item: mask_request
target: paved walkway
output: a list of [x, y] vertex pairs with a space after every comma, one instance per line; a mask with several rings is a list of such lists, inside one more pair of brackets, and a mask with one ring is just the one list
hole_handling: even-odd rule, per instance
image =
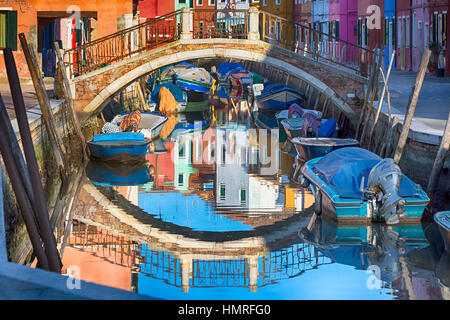
[[[443, 132], [450, 108], [450, 77], [442, 78], [433, 77], [426, 75], [419, 97], [418, 103], [415, 110], [414, 119], [419, 121], [434, 129], [439, 130]], [[388, 85], [391, 96], [391, 106], [404, 113], [405, 113], [410, 95], [416, 78], [416, 72], [394, 71], [394, 69], [391, 73]]]
[[[25, 105], [27, 110], [39, 105], [36, 93], [33, 85], [30, 81], [25, 83], [21, 83], [21, 87]], [[15, 112], [9, 85], [7, 82], [0, 82], [0, 93], [5, 104], [7, 111], [11, 118], [15, 118]], [[53, 95], [53, 78], [46, 78], [44, 82], [48, 93], [51, 98]]]

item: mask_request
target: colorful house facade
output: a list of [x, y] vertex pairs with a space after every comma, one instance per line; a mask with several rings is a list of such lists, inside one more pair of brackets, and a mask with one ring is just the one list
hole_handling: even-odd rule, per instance
[[175, 11], [175, 0], [171, 1], [163, 0], [139, 0], [137, 7], [139, 18], [145, 20], [159, 17]]
[[[30, 77], [25, 58], [18, 44], [18, 34], [24, 33], [29, 43], [38, 50], [38, 60], [44, 68], [47, 62], [54, 67], [53, 41], [60, 40], [65, 50], [69, 49], [88, 41], [105, 36], [132, 25], [133, 21], [133, 0], [90, 1], [86, 0], [40, 0], [33, 1], [31, 6], [24, 6], [22, 2], [12, 1], [0, 3], [0, 48], [8, 46], [13, 49], [18, 71], [20, 77]], [[3, 59], [0, 59], [0, 78], [6, 78], [6, 72]]]
[[[432, 51], [436, 51], [438, 48], [441, 53], [439, 59], [438, 53], [434, 52], [433, 62], [436, 63], [438, 70], [440, 67], [445, 76], [450, 76], [450, 51], [448, 37], [448, 27], [450, 20], [448, 14], [450, 3], [448, 0], [429, 0], [430, 24], [430, 44]], [[436, 71], [439, 75], [439, 70]]]
[[[396, 26], [396, 0], [384, 0], [384, 10], [383, 33], [383, 38], [385, 54], [384, 61], [386, 69], [389, 65], [390, 60], [393, 52], [396, 48], [397, 39]], [[396, 60], [394, 56], [392, 68], [396, 68]]]
[[382, 0], [358, 0], [358, 15], [357, 38], [358, 39], [357, 44], [361, 46], [372, 50], [377, 47], [382, 49], [383, 45], [382, 18], [384, 15], [384, 4]]
[[398, 38], [397, 47], [397, 68], [401, 70], [411, 70], [411, 33], [410, 0], [397, 0], [396, 4], [397, 22], [397, 40]]

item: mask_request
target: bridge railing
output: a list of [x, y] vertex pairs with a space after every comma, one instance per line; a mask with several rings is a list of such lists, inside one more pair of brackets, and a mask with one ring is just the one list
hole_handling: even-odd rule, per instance
[[225, 38], [246, 39], [248, 35], [249, 23], [249, 14], [248, 10], [225, 10], [203, 9], [192, 9], [193, 25], [193, 39], [218, 38]]
[[314, 29], [309, 26], [288, 20], [284, 18], [264, 11], [260, 11], [260, 26], [261, 40], [276, 45], [280, 46], [312, 59], [319, 61], [326, 61], [343, 66], [352, 70], [364, 77], [368, 77], [369, 73], [369, 67], [372, 63], [375, 51], [341, 39], [329, 34]]
[[179, 10], [118, 32], [72, 49], [65, 51], [65, 62], [68, 69], [68, 76], [72, 78], [111, 64], [121, 61], [142, 51], [152, 49], [164, 44], [181, 39], [227, 38], [261, 40], [291, 50], [300, 55], [319, 61], [328, 62], [339, 65], [352, 70], [364, 77], [369, 77], [369, 69], [375, 53], [369, 49], [340, 39], [328, 34], [264, 11], [258, 11], [255, 7], [248, 10], [211, 10], [183, 8]]
[[181, 32], [181, 11], [179, 10], [168, 14], [145, 22], [80, 46], [65, 51], [64, 60], [67, 67], [70, 78], [72, 78], [125, 59], [139, 52], [157, 47], [165, 43], [171, 42], [179, 39]]

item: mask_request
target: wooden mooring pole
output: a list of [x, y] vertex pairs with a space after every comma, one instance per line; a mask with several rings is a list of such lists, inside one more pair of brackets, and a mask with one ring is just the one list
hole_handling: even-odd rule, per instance
[[422, 86], [431, 53], [428, 49], [424, 51], [416, 78], [415, 82], [408, 104], [407, 109], [407, 113], [404, 120], [403, 126], [394, 156], [394, 160], [397, 164], [399, 163], [405, 146], [417, 103]]
[[24, 55], [26, 59], [31, 77], [33, 82], [41, 110], [44, 124], [51, 144], [54, 150], [55, 158], [57, 165], [60, 169], [61, 179], [65, 182], [67, 175], [67, 169], [66, 160], [63, 156], [66, 154], [62, 139], [58, 136], [51, 106], [45, 87], [44, 83], [39, 71], [36, 55], [29, 47], [24, 34], [22, 32], [19, 37]]
[[428, 182], [427, 191], [428, 195], [432, 198], [437, 188], [441, 171], [442, 171], [446, 157], [450, 148], [450, 111], [448, 117], [438, 152], [434, 162], [430, 177]]
[[[44, 245], [50, 270], [59, 273], [62, 266], [57, 249], [55, 239], [51, 228], [46, 201], [39, 172], [39, 168], [37, 162], [34, 150], [34, 145], [29, 126], [29, 124], [16, 66], [11, 49], [7, 48], [3, 51], [8, 78], [20, 133], [32, 187], [35, 199], [35, 204], [38, 217], [39, 229]], [[16, 182], [24, 193], [22, 196], [25, 197], [25, 192], [20, 182]]]
[[87, 160], [88, 158], [86, 143], [85, 138], [82, 132], [81, 127], [76, 114], [73, 102], [73, 98], [71, 90], [69, 81], [67, 77], [66, 70], [64, 65], [64, 61], [60, 49], [58, 42], [54, 42], [54, 46], [58, 68], [60, 71], [64, 96], [69, 113], [71, 119], [75, 130], [75, 132], [79, 139], [81, 143], [82, 147], [84, 160]]

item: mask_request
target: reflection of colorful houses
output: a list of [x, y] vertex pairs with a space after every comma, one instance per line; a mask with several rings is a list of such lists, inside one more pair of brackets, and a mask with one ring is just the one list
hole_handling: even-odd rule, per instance
[[175, 144], [172, 142], [165, 142], [164, 147], [169, 151], [161, 154], [151, 155], [153, 154], [147, 154], [146, 159], [155, 169], [155, 180], [144, 186], [144, 189], [172, 189], [174, 185], [175, 177], [174, 159], [175, 153]]
[[175, 190], [183, 191], [187, 191], [189, 188], [189, 179], [191, 174], [196, 174], [197, 170], [193, 166], [193, 142], [190, 135], [182, 135], [184, 136], [179, 136], [177, 140], [174, 145], [174, 151], [175, 149], [174, 158], [174, 178], [175, 176], [174, 186]]

